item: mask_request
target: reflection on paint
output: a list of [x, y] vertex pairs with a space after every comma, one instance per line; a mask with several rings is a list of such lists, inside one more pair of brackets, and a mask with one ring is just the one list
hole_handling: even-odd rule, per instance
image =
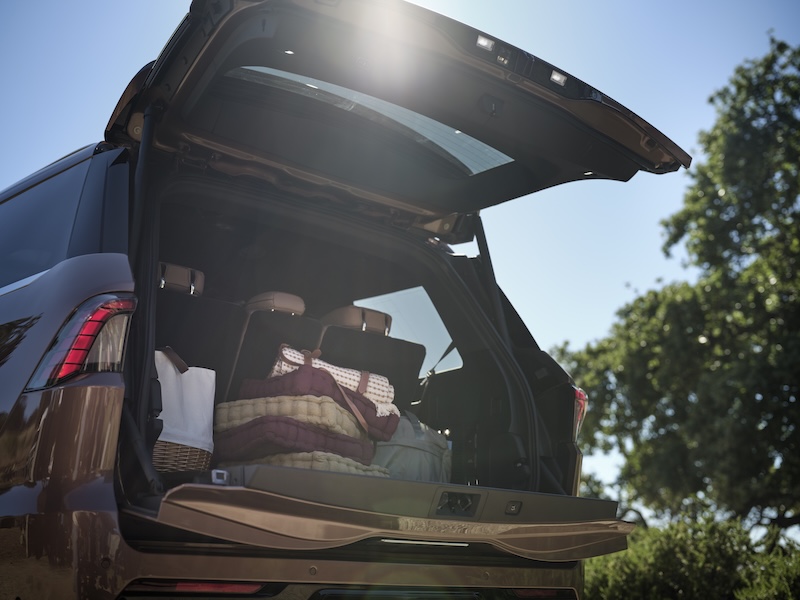
[[33, 317], [28, 317], [0, 324], [0, 367], [6, 362], [25, 337], [26, 332], [40, 319], [41, 315]]

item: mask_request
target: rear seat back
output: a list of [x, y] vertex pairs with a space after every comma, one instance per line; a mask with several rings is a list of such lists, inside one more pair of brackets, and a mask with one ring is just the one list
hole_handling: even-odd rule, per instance
[[295, 348], [312, 350], [317, 347], [322, 331], [322, 324], [317, 320], [304, 316], [305, 308], [304, 301], [298, 296], [283, 292], [265, 292], [250, 299], [244, 306], [245, 321], [241, 331], [240, 343], [235, 355], [235, 368], [225, 396], [226, 401], [236, 399], [242, 381], [247, 378], [266, 378], [277, 357], [280, 345], [285, 343]]
[[395, 404], [402, 409], [408, 409], [413, 401], [417, 398], [419, 390], [419, 375], [425, 356], [425, 347], [415, 343], [388, 336], [391, 324], [391, 316], [382, 312], [355, 306], [348, 306], [333, 311], [321, 318], [324, 329], [320, 346], [322, 360], [347, 368], [352, 368], [386, 376], [395, 389]]

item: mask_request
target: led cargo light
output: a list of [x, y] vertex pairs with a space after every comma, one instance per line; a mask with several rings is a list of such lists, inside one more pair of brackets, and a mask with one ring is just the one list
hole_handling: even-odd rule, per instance
[[553, 70], [550, 77], [551, 81], [563, 87], [566, 83], [567, 79], [567, 76], [554, 70]]
[[477, 38], [476, 45], [480, 48], [490, 52], [494, 50], [495, 41], [488, 38], [484, 36], [479, 34]]

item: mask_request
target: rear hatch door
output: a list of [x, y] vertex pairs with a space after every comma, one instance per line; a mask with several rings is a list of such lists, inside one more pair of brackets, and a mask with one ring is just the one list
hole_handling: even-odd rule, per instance
[[609, 97], [562, 70], [499, 39], [416, 6], [388, 0], [344, 0], [333, 2], [310, 0], [229, 0], [222, 2], [197, 2], [158, 60], [132, 83], [109, 120], [107, 140], [135, 145], [141, 141], [148, 106], [154, 115], [154, 146], [177, 156], [180, 162], [229, 176], [258, 178], [305, 197], [321, 198], [364, 213], [429, 223], [453, 213], [469, 213], [561, 183], [592, 178], [627, 180], [640, 170], [662, 174], [690, 164], [690, 157], [657, 129]]

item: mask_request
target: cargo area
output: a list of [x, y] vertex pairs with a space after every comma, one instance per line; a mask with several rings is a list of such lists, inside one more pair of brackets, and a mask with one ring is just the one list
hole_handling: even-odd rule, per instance
[[[324, 505], [330, 489], [359, 489], [360, 501], [344, 508], [406, 517], [464, 519], [479, 522], [614, 520], [613, 503], [594, 504], [571, 497], [576, 475], [573, 389], [556, 376], [556, 367], [532, 342], [509, 349], [490, 324], [491, 305], [477, 257], [470, 258], [417, 231], [330, 211], [318, 197], [291, 196], [263, 186], [237, 188], [200, 182], [190, 177], [168, 179], [159, 195], [158, 282], [152, 314], [156, 348], [171, 347], [187, 365], [214, 371], [214, 450], [203, 467], [156, 464], [161, 493], [153, 494], [129, 433], [121, 438], [117, 490], [138, 538], [144, 530], [161, 539], [186, 539], [186, 535], [154, 525], [164, 498], [179, 498], [185, 486], [242, 487]], [[275, 393], [275, 381], [296, 379], [299, 372], [275, 378], [276, 361], [290, 351], [304, 352], [330, 366], [387, 378], [393, 392], [391, 414], [419, 423], [428, 436], [421, 468], [412, 451], [392, 447], [403, 425], [386, 426], [387, 416], [367, 415], [367, 425], [343, 413], [351, 410], [332, 383], [331, 391], [290, 395]], [[328, 435], [319, 448], [275, 438], [276, 426], [288, 424]], [[539, 373], [540, 392], [534, 401], [526, 376], [509, 358], [526, 359], [530, 371]], [[543, 513], [531, 499], [544, 493], [564, 499]], [[328, 397], [321, 413], [317, 394], [339, 398], [335, 407]], [[146, 446], [154, 443], [146, 427], [138, 433]], [[381, 450], [403, 468], [380, 463]], [[525, 495], [525, 518], [514, 507]], [[494, 490], [494, 508], [487, 508], [487, 490]], [[518, 491], [517, 496], [498, 495], [502, 489]], [[151, 521], [146, 527], [135, 515]], [[515, 342], [527, 342], [517, 333]]]

